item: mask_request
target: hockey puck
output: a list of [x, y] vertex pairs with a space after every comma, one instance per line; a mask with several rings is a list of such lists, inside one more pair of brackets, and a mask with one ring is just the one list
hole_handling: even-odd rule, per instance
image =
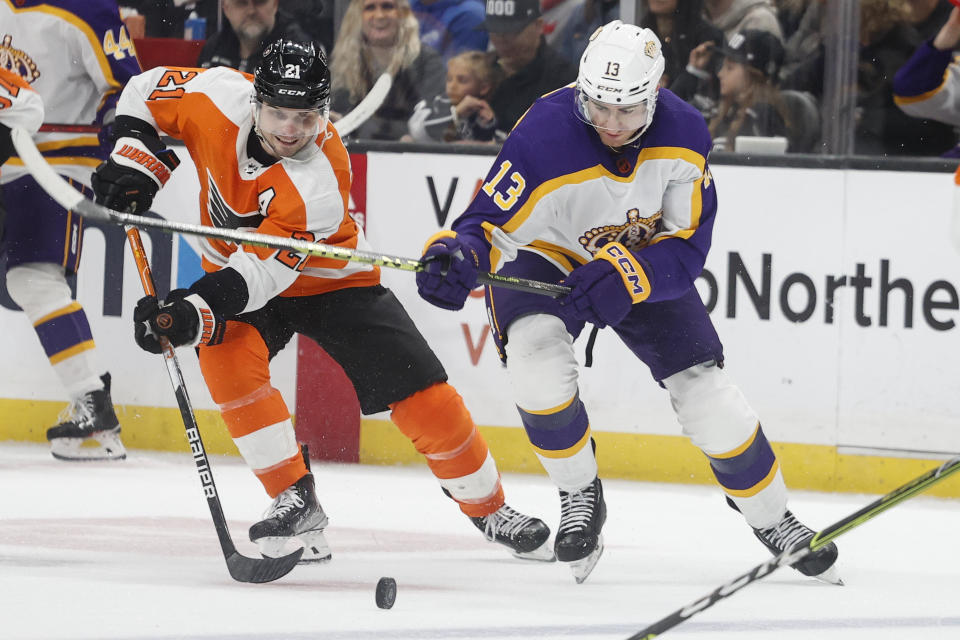
[[390, 609], [394, 604], [397, 593], [397, 585], [395, 579], [388, 577], [381, 577], [377, 583], [375, 595], [376, 605], [382, 609]]

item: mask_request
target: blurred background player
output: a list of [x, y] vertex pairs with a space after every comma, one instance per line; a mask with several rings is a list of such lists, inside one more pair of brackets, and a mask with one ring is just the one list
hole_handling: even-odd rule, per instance
[[[430, 240], [424, 254], [428, 269], [416, 275], [420, 296], [442, 308], [459, 309], [476, 283], [479, 270], [566, 284], [573, 291], [559, 300], [527, 293], [487, 288], [488, 313], [498, 350], [506, 364], [519, 413], [535, 452], [560, 493], [561, 517], [555, 541], [557, 560], [569, 562], [578, 583], [588, 576], [603, 550], [601, 530], [607, 516], [588, 416], [579, 394], [573, 342], [588, 321], [599, 328], [610, 326], [668, 392], [683, 432], [704, 452], [730, 504], [740, 511], [763, 544], [775, 554], [815, 535], [787, 510], [787, 493], [777, 459], [752, 408], [723, 370], [722, 346], [694, 285], [708, 252], [717, 203], [707, 159], [711, 144], [705, 121], [695, 109], [658, 85], [664, 64], [659, 41], [651, 31], [614, 20], [595, 35], [581, 60], [577, 84], [540, 98], [512, 131], [476, 197], [453, 225]], [[801, 572], [831, 580], [838, 549], [833, 544], [795, 565]]]
[[[19, 127], [32, 135], [36, 134], [43, 121], [43, 107], [42, 100], [21, 77], [0, 67], [0, 167], [4, 164], [14, 152], [11, 137], [11, 128]], [[3, 223], [6, 214], [1, 191], [0, 192], [0, 237], [2, 237]]]
[[[82, 306], [74, 299], [69, 282], [79, 269], [84, 229], [83, 219], [57, 205], [26, 171], [15, 155], [6, 165], [0, 180], [7, 209], [3, 245], [6, 261], [6, 288], [12, 300], [21, 307], [34, 327], [51, 365], [72, 399], [59, 424], [46, 431], [54, 457], [62, 459], [122, 459], [126, 455], [111, 397], [109, 372], [100, 375], [92, 332]], [[133, 45], [119, 16], [116, 0], [38, 2], [30, 0], [0, 0], [0, 58], [7, 69], [21, 76], [44, 100], [50, 132], [40, 132], [36, 145], [58, 173], [87, 195], [91, 170], [107, 155], [100, 146], [108, 137], [118, 93], [127, 80], [140, 71]], [[98, 126], [100, 134], [57, 131], [56, 124]]]
[[906, 63], [897, 72], [893, 80], [894, 98], [899, 108], [909, 115], [920, 118], [928, 118], [960, 127], [960, 66], [955, 61], [954, 51], [960, 44], [960, 8], [954, 7], [934, 38], [921, 44]]
[[[134, 313], [136, 342], [146, 351], [161, 353], [157, 335], [166, 335], [175, 346], [197, 346], [202, 374], [240, 453], [274, 500], [262, 521], [251, 526], [250, 537], [265, 555], [278, 555], [290, 537], [301, 537], [308, 561], [326, 560], [331, 554], [322, 534], [328, 520], [318, 501], [313, 478], [302, 455], [285, 401], [270, 381], [269, 361], [297, 332], [316, 340], [343, 368], [355, 387], [364, 414], [392, 409], [391, 419], [423, 455], [443, 488], [489, 539], [504, 544], [520, 557], [553, 560], [547, 525], [506, 506], [496, 465], [456, 390], [447, 383], [444, 369], [392, 293], [380, 285], [379, 268], [347, 262], [206, 239], [202, 244], [203, 266], [208, 273], [186, 290], [173, 290], [162, 304], [154, 296], [141, 299]], [[194, 162], [201, 182], [200, 214], [203, 225], [251, 229], [272, 235], [322, 241], [331, 245], [367, 250], [362, 230], [347, 213], [351, 174], [348, 154], [329, 120], [330, 76], [323, 53], [312, 43], [279, 41], [267, 47], [253, 81], [233, 69], [154, 69], [132, 79], [118, 103], [116, 150], [93, 176], [98, 201], [119, 210], [145, 210], [164, 181], [146, 166], [177, 166], [171, 152], [162, 148], [159, 132], [183, 140]], [[133, 148], [153, 161], [138, 165], [124, 157], [123, 148]]]

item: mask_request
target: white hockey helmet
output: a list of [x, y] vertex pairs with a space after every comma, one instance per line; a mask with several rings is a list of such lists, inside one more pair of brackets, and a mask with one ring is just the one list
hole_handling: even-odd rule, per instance
[[665, 67], [665, 62], [660, 41], [652, 30], [614, 20], [594, 32], [581, 58], [577, 83], [577, 111], [582, 120], [594, 125], [586, 104], [591, 100], [615, 107], [644, 106], [647, 117], [631, 140], [635, 140], [648, 128], [653, 119], [659, 83]]

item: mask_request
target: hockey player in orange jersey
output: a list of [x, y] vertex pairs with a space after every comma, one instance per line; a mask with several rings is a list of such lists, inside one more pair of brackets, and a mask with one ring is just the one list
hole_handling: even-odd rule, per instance
[[[135, 311], [135, 337], [140, 348], [160, 354], [159, 335], [165, 336], [176, 346], [197, 347], [203, 376], [239, 450], [273, 500], [263, 520], [251, 526], [250, 537], [265, 555], [277, 555], [291, 537], [299, 537], [306, 547], [305, 560], [326, 560], [331, 554], [322, 534], [328, 520], [316, 496], [313, 478], [299, 450], [286, 403], [270, 382], [269, 361], [297, 332], [315, 340], [346, 370], [366, 414], [390, 409], [393, 422], [417, 447], [444, 489], [488, 539], [504, 544], [520, 557], [552, 561], [553, 554], [546, 544], [550, 531], [541, 520], [523, 515], [505, 504], [497, 467], [456, 390], [447, 383], [445, 370], [393, 294], [379, 284], [379, 268], [264, 248], [241, 247], [211, 238], [203, 242], [204, 275], [187, 290], [173, 290], [162, 303], [151, 297], [141, 299]], [[145, 211], [178, 162], [171, 151], [163, 148], [158, 132], [183, 140], [196, 165], [201, 183], [200, 214], [204, 225], [243, 229], [366, 250], [363, 232], [346, 212], [351, 176], [348, 153], [328, 119], [330, 78], [323, 53], [313, 44], [280, 40], [268, 47], [253, 77], [228, 68], [209, 69], [158, 68], [131, 79], [117, 106], [115, 152], [94, 174], [97, 201], [117, 210]]]

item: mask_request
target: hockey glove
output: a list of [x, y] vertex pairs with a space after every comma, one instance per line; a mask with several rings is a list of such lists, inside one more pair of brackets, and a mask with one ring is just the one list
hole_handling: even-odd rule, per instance
[[471, 290], [477, 286], [480, 259], [478, 251], [456, 235], [451, 237], [448, 232], [442, 232], [429, 240], [422, 257], [425, 267], [424, 271], [416, 273], [416, 281], [419, 295], [429, 302], [443, 309], [458, 310], [462, 308]]
[[170, 177], [170, 172], [178, 166], [180, 160], [172, 150], [163, 148], [159, 139], [127, 137], [122, 137], [117, 140], [112, 153], [106, 161], [98, 166], [91, 178], [97, 203], [117, 211], [132, 213], [140, 213], [148, 211], [155, 195]]
[[559, 301], [561, 315], [579, 322], [590, 322], [601, 328], [610, 325], [617, 325], [628, 315], [634, 303], [644, 301], [650, 295], [650, 283], [642, 266], [629, 250], [619, 243], [612, 242], [607, 244], [596, 253], [593, 260], [573, 270], [563, 283], [571, 288], [571, 292]]
[[164, 304], [160, 304], [155, 296], [147, 296], [140, 299], [134, 311], [135, 341], [144, 350], [153, 353], [163, 353], [159, 336], [165, 336], [174, 347], [186, 346], [213, 345], [222, 343], [226, 323], [223, 318], [215, 314], [198, 294], [191, 294], [187, 289], [178, 289], [170, 292]]

